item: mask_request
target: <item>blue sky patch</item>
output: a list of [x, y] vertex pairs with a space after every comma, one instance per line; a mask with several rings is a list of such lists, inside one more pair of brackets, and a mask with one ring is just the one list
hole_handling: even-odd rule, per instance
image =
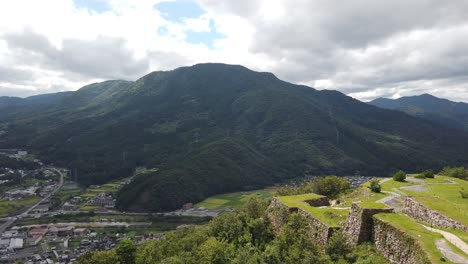
[[109, 4], [106, 0], [73, 0], [76, 7], [81, 8], [85, 8], [91, 11], [96, 11], [94, 12], [100, 13], [111, 10], [111, 6]]
[[203, 14], [204, 12], [198, 4], [192, 0], [179, 0], [175, 1], [169, 2], [164, 2], [157, 4], [154, 8], [161, 12], [162, 15], [167, 19], [173, 22], [181, 22], [185, 18], [196, 18]]

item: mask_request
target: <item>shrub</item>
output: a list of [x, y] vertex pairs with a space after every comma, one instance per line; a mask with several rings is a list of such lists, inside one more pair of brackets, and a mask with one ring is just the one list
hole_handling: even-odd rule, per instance
[[461, 188], [460, 193], [462, 198], [464, 199], [468, 199], [468, 191], [465, 191], [464, 188]]
[[378, 179], [373, 179], [372, 181], [371, 179], [370, 186], [368, 187], [372, 192], [379, 193], [381, 192], [381, 186]]
[[445, 167], [439, 174], [441, 175], [458, 178], [461, 179], [468, 180], [468, 170], [463, 167], [452, 168], [450, 167]]
[[434, 172], [431, 170], [426, 170], [421, 173], [425, 178], [434, 178]]
[[308, 193], [314, 193], [326, 196], [330, 198], [336, 198], [340, 194], [350, 190], [351, 186], [349, 181], [345, 178], [336, 176], [327, 176], [321, 177], [314, 178], [310, 181], [306, 181], [302, 182], [299, 186], [286, 186], [282, 187], [277, 190], [275, 195], [277, 196], [294, 195]]
[[352, 251], [352, 247], [347, 241], [342, 232], [334, 232], [330, 239], [329, 240], [325, 248], [325, 251], [330, 257], [335, 262], [341, 259], [346, 259], [347, 255], [351, 253]]
[[346, 178], [334, 176], [328, 176], [324, 177], [315, 178], [311, 183], [312, 187], [312, 192], [332, 198], [336, 198], [340, 194], [345, 192], [351, 188], [350, 183]]
[[406, 178], [406, 173], [403, 171], [401, 170], [397, 172], [393, 175], [393, 180], [395, 181], [404, 182]]
[[422, 173], [420, 174], [418, 174], [413, 177], [415, 178], [422, 179], [426, 178], [424, 174]]

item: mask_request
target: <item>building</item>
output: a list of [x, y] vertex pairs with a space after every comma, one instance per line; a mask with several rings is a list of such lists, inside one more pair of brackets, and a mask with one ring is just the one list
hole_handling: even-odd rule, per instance
[[183, 205], [182, 208], [182, 209], [187, 210], [193, 208], [193, 203], [187, 203]]
[[75, 237], [82, 237], [88, 234], [89, 232], [89, 230], [85, 228], [77, 228], [73, 230], [73, 233]]
[[10, 199], [19, 199], [27, 197], [34, 196], [35, 194], [36, 193], [30, 190], [15, 190], [13, 191], [8, 191], [4, 193], [5, 198]]
[[97, 206], [101, 206], [107, 208], [114, 208], [115, 206], [115, 199], [113, 199], [112, 195], [104, 193], [99, 193], [94, 197], [89, 199], [87, 203], [87, 205]]
[[76, 205], [81, 203], [82, 202], [82, 198], [78, 196], [76, 197], [74, 197], [69, 200], [69, 203], [74, 204]]
[[24, 240], [21, 238], [12, 238], [11, 240], [10, 238], [10, 243], [8, 248], [11, 249], [22, 249], [24, 244]]
[[10, 238], [19, 236], [19, 234], [17, 230], [8, 230], [10, 231], [5, 231], [2, 233], [2, 237], [6, 238]]
[[72, 211], [77, 210], [77, 206], [76, 204], [72, 204], [68, 202], [66, 202], [63, 206], [63, 210], [68, 211]]
[[67, 236], [69, 236], [73, 235], [73, 231], [74, 227], [72, 226], [66, 226], [64, 227], [50, 227], [48, 231], [49, 234], [57, 237], [58, 236], [62, 237]]
[[7, 249], [9, 247], [10, 243], [10, 239], [8, 238], [3, 238], [5, 239], [0, 239], [0, 249]]
[[49, 211], [49, 206], [51, 205], [47, 204], [40, 204], [40, 205], [33, 209], [32, 212], [33, 213], [44, 213]]

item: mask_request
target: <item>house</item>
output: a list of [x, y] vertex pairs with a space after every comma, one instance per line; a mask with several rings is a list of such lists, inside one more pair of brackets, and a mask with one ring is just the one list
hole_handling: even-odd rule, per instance
[[11, 249], [22, 249], [24, 244], [24, 240], [21, 238], [12, 238], [11, 240], [10, 238], [10, 243], [8, 248]]
[[0, 239], [0, 249], [5, 249], [9, 247], [10, 243], [10, 239], [8, 238], [3, 238], [5, 239]]
[[63, 210], [68, 211], [72, 211], [77, 210], [77, 206], [76, 204], [72, 204], [68, 202], [66, 202], [63, 206]]
[[53, 235], [57, 237], [58, 236], [62, 237], [65, 236], [69, 236], [73, 235], [73, 231], [74, 227], [72, 226], [67, 226], [63, 227], [50, 227], [49, 230], [49, 234]]
[[74, 236], [79, 237], [81, 237], [87, 235], [89, 232], [89, 230], [85, 228], [77, 228], [73, 230], [73, 232]]
[[33, 196], [35, 195], [35, 193], [28, 190], [15, 190], [13, 191], [8, 191], [4, 193], [5, 198], [10, 199], [18, 199], [26, 197]]
[[32, 228], [29, 232], [29, 236], [35, 236], [39, 235], [43, 236], [47, 234], [48, 230], [48, 228]]
[[48, 232], [48, 228], [32, 228], [29, 232], [29, 237], [28, 242], [31, 244], [37, 245], [47, 233]]
[[69, 203], [73, 204], [77, 205], [75, 204], [80, 204], [82, 202], [82, 198], [78, 196], [76, 197], [74, 197], [69, 200]]
[[2, 233], [2, 237], [6, 238], [10, 238], [19, 236], [19, 234], [17, 230], [8, 230], [10, 231], [5, 231]]
[[49, 206], [51, 205], [47, 204], [40, 204], [40, 205], [33, 209], [32, 212], [33, 213], [44, 213], [49, 211]]
[[182, 209], [187, 210], [193, 208], [193, 203], [187, 203], [183, 205], [182, 208]]

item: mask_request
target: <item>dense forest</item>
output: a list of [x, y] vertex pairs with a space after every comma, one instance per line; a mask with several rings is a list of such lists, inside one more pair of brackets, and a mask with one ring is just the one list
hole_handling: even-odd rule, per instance
[[37, 169], [40, 167], [38, 163], [32, 161], [20, 159], [12, 158], [9, 157], [4, 155], [0, 155], [0, 168], [6, 168], [13, 169], [18, 170], [16, 169], [31, 170]]
[[135, 81], [110, 81], [88, 85], [72, 93], [44, 95], [35, 99], [33, 104], [26, 99], [9, 106], [10, 99], [2, 103], [0, 114], [0, 148], [24, 148], [40, 156], [41, 160], [71, 169], [76, 179], [83, 184], [105, 183], [110, 180], [132, 175], [136, 167], [159, 168], [156, 172], [138, 175], [133, 182], [122, 190], [118, 196], [118, 207], [125, 210], [140, 211], [147, 210], [158, 211], [175, 209], [188, 202], [196, 202], [208, 196], [219, 193], [252, 189], [306, 175], [387, 175], [401, 168], [409, 172], [427, 169], [438, 170], [445, 166], [463, 166], [468, 164], [468, 156], [464, 155], [468, 146], [468, 134], [460, 130], [437, 127], [431, 122], [396, 111], [381, 109], [358, 101], [335, 91], [319, 91], [309, 87], [288, 83], [280, 80], [270, 73], [255, 72], [241, 66], [218, 64], [201, 64], [165, 72], [153, 72]]

